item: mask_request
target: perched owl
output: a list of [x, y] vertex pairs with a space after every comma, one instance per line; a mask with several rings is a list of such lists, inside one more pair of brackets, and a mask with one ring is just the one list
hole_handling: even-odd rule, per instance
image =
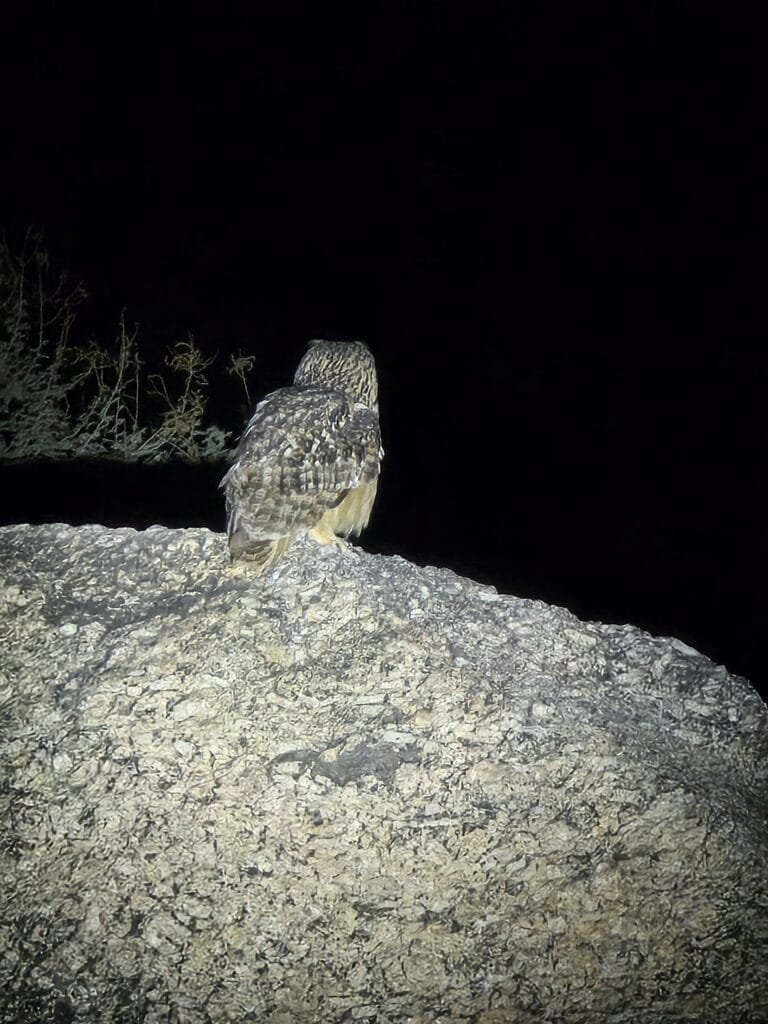
[[320, 543], [339, 543], [338, 536], [358, 535], [368, 523], [376, 493], [382, 456], [378, 411], [378, 389], [374, 358], [365, 343], [313, 341], [298, 366], [293, 385], [273, 391], [258, 404], [236, 451], [232, 465], [220, 484], [225, 491], [230, 556], [250, 559], [261, 573], [276, 563], [298, 532], [307, 531]]

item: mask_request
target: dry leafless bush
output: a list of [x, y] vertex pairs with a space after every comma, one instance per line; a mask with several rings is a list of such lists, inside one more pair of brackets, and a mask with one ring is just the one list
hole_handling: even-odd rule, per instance
[[[219, 426], [203, 424], [207, 401], [207, 371], [214, 360], [204, 356], [191, 336], [169, 348], [165, 361], [167, 373], [147, 373], [140, 355], [137, 330], [121, 317], [115, 345], [107, 349], [90, 340], [79, 344], [72, 339], [77, 310], [87, 295], [81, 285], [70, 286], [65, 276], [52, 276], [47, 255], [38, 236], [29, 233], [20, 255], [15, 255], [6, 242], [0, 242], [0, 458], [20, 460], [107, 457], [130, 461], [163, 462], [174, 458], [192, 461], [219, 459], [227, 453], [233, 438]], [[246, 388], [245, 373], [252, 368], [252, 357], [232, 357], [229, 373], [238, 377]]]

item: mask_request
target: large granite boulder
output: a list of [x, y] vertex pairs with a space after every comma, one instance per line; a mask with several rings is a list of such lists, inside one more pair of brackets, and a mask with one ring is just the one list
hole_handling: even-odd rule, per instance
[[211, 532], [22, 526], [0, 529], [0, 815], [0, 985], [3, 1022], [118, 1022], [126, 1024], [326, 1021], [655, 1024], [687, 1021], [750, 1024], [768, 1021], [768, 713], [750, 685], [675, 640], [657, 639], [629, 626], [583, 623], [563, 609], [498, 594], [450, 572], [298, 541], [278, 568], [263, 579], [228, 563], [224, 538]]

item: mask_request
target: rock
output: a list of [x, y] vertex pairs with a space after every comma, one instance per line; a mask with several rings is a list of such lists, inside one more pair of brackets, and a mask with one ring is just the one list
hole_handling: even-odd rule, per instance
[[563, 609], [501, 595], [446, 571], [298, 541], [278, 568], [261, 580], [228, 563], [224, 537], [202, 530], [17, 527], [1, 529], [0, 788], [2, 868], [0, 985], [3, 1022], [331, 1022], [335, 1021], [420, 1022], [764, 1022], [768, 1019], [768, 713], [751, 686], [675, 640], [656, 639], [632, 627], [581, 622]]

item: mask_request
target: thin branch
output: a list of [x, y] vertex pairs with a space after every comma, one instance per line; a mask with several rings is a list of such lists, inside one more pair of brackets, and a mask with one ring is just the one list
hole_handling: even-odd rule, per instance
[[[89, 456], [119, 456], [127, 460], [161, 461], [176, 456], [194, 460], [221, 458], [229, 449], [231, 436], [217, 425], [204, 425], [209, 384], [206, 372], [215, 362], [215, 357], [206, 357], [190, 335], [167, 350], [165, 363], [175, 381], [173, 387], [165, 373], [144, 374], [137, 327], [128, 328], [122, 311], [115, 346], [104, 350], [91, 339], [82, 344], [72, 343], [78, 309], [87, 295], [80, 284], [70, 288], [62, 275], [49, 287], [49, 262], [38, 237], [29, 232], [21, 256], [15, 257], [6, 242], [0, 242], [0, 457], [18, 459]], [[253, 357], [239, 355], [228, 372], [237, 374], [250, 401], [245, 373], [253, 367]]]

